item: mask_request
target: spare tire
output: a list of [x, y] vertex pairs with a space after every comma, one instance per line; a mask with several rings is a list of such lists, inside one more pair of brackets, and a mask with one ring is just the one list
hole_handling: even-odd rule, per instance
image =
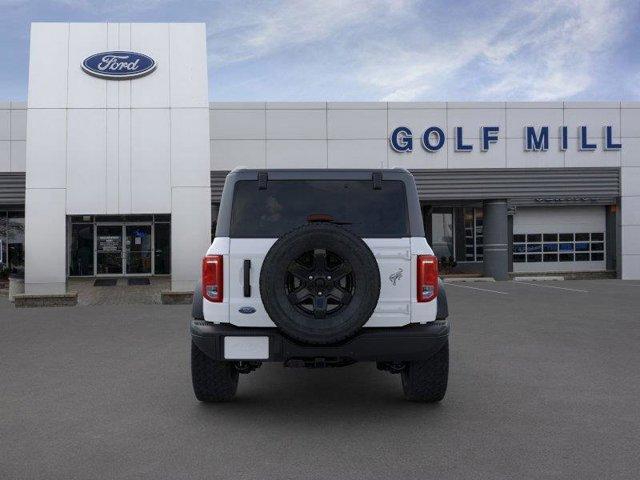
[[295, 340], [312, 344], [329, 344], [339, 342], [356, 333], [370, 317], [378, 302], [380, 290], [380, 276], [377, 262], [372, 252], [362, 239], [340, 226], [329, 223], [313, 223], [295, 229], [277, 240], [265, 256], [260, 275], [260, 291], [263, 304], [270, 317], [283, 333]]

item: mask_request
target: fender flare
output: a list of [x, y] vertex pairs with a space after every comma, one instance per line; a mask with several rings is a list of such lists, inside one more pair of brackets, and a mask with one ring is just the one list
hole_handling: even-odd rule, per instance
[[444, 286], [444, 282], [439, 277], [438, 282], [439, 290], [437, 300], [437, 309], [436, 320], [445, 320], [448, 316], [448, 305], [446, 293]]
[[192, 310], [191, 314], [193, 319], [200, 320], [204, 320], [203, 309], [203, 301], [201, 281], [200, 279], [196, 284], [194, 291], [192, 303]]

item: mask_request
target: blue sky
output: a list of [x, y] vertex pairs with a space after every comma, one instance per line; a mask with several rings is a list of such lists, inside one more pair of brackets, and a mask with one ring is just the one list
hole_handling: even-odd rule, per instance
[[59, 0], [50, 1], [0, 0], [0, 99], [26, 100], [28, 65], [29, 22], [36, 21], [201, 21], [207, 23], [210, 97], [214, 101], [296, 101], [317, 100], [352, 101], [385, 100], [410, 101], [479, 100], [640, 100], [640, 2], [636, 0], [493, 1], [331, 0], [303, 1], [191, 1], [151, 0], [125, 1]]

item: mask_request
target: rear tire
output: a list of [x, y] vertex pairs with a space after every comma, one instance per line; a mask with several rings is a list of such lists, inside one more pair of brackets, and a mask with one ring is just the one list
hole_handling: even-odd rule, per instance
[[199, 401], [206, 402], [224, 402], [232, 400], [236, 394], [238, 382], [239, 373], [235, 366], [232, 362], [215, 361], [204, 354], [192, 340], [191, 349], [191, 365], [193, 389], [196, 397]]
[[440, 350], [426, 361], [418, 361], [408, 362], [406, 367], [401, 374], [404, 393], [406, 399], [411, 401], [432, 403], [441, 401], [444, 397], [447, 389], [448, 379], [449, 356], [448, 339]]

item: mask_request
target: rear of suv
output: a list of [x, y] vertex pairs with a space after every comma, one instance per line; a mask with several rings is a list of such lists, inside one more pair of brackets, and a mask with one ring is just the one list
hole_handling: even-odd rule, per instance
[[202, 280], [195, 290], [191, 325], [192, 347], [191, 363], [194, 392], [199, 401], [211, 402], [232, 400], [236, 393], [239, 374], [252, 372], [264, 362], [279, 362], [289, 367], [339, 367], [362, 361], [375, 362], [380, 369], [401, 374], [404, 393], [409, 400], [439, 402], [445, 395], [448, 377], [448, 310], [444, 289], [438, 277], [438, 262], [426, 240], [414, 177], [407, 170], [260, 170], [238, 169], [230, 173], [225, 181], [214, 240], [202, 262]]

